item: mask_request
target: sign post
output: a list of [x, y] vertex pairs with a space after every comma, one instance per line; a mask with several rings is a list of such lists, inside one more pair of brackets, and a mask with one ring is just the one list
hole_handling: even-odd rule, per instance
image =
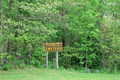
[[58, 61], [58, 50], [56, 53], [56, 69], [58, 69], [58, 64], [59, 66]]
[[47, 51], [46, 58], [46, 66], [48, 69], [48, 53]]
[[56, 69], [60, 68], [57, 66], [59, 66], [58, 61], [58, 51], [62, 51], [62, 43], [44, 43], [41, 45], [45, 47], [45, 51], [47, 51], [46, 58], [46, 67], [48, 67], [48, 52], [51, 52], [56, 51]]

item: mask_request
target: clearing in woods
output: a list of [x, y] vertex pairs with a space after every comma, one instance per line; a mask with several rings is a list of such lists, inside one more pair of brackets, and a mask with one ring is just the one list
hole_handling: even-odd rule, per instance
[[74, 71], [60, 70], [51, 69], [47, 69], [31, 68], [27, 68], [25, 69], [16, 69], [5, 71], [0, 71], [0, 80], [120, 80], [120, 74], [108, 74], [92, 73], [82, 73]]

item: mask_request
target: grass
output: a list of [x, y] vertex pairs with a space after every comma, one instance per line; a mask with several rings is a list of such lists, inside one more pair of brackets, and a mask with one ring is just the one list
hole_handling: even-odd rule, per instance
[[60, 70], [51, 69], [47, 69], [31, 68], [27, 68], [25, 69], [14, 69], [6, 71], [0, 71], [0, 80], [120, 80], [120, 74], [101, 74], [97, 73], [99, 74], [93, 73], [82, 73], [74, 71]]

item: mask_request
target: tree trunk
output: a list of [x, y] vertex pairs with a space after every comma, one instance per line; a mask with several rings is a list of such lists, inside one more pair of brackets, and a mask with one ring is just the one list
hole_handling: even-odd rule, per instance
[[[64, 5], [62, 5], [62, 21], [65, 19], [63, 18], [65, 13]], [[62, 38], [63, 47], [65, 47], [65, 33], [64, 35], [63, 33]], [[65, 32], [65, 30], [63, 26], [63, 32]], [[64, 0], [61, 1], [64, 2]], [[64, 23], [62, 24], [64, 25]]]
[[87, 33], [86, 36], [86, 71], [88, 67], [87, 62], [88, 64], [88, 52], [87, 41]]
[[[28, 49], [29, 47], [29, 68], [30, 66], [32, 55], [32, 45], [29, 45]], [[30, 44], [30, 43], [29, 42], [29, 44]]]
[[102, 51], [103, 57], [103, 69], [105, 69], [105, 56], [103, 55], [105, 55]]
[[[2, 6], [3, 5], [3, 0], [1, 0], [1, 15], [0, 14], [1, 22], [0, 23], [1, 24], [1, 35], [0, 36], [1, 40], [3, 35], [2, 30], [3, 30], [3, 25], [2, 24], [3, 17], [2, 16], [3, 16], [3, 7]], [[1, 54], [3, 53], [3, 44], [2, 41], [1, 41]], [[3, 58], [1, 60], [2, 63], [4, 64], [4, 59]], [[2, 56], [2, 57], [4, 57]]]

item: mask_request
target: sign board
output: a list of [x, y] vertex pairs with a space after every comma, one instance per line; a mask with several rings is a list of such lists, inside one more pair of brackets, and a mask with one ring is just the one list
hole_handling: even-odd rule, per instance
[[62, 43], [43, 43], [42, 46], [44, 46], [46, 51], [62, 51]]

